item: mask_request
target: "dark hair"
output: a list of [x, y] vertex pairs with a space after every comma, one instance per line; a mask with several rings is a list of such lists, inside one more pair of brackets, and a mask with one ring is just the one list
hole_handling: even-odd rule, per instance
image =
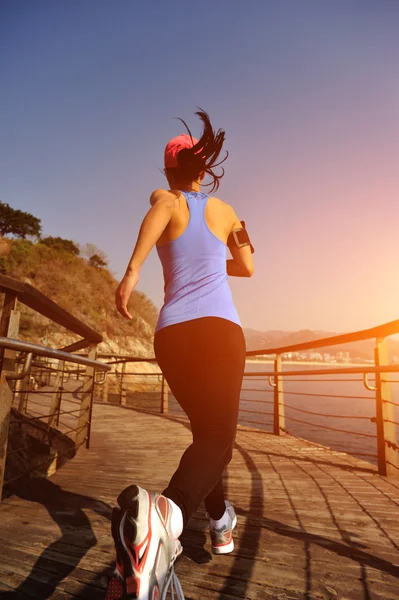
[[[182, 149], [177, 155], [178, 167], [173, 167], [165, 168], [165, 174], [172, 177], [175, 181], [194, 181], [203, 173], [210, 175], [213, 181], [207, 185], [212, 185], [211, 193], [219, 188], [219, 182], [224, 174], [224, 169], [221, 168], [222, 173], [218, 175], [214, 172], [214, 168], [221, 165], [228, 158], [228, 153], [226, 150], [226, 156], [218, 163], [216, 163], [222, 148], [225, 138], [225, 132], [220, 129], [215, 133], [213, 130], [208, 114], [204, 111], [200, 109], [195, 113], [202, 121], [204, 125], [203, 133], [199, 141], [191, 148]], [[184, 120], [179, 118], [186, 128], [191, 138], [192, 136], [191, 132]]]

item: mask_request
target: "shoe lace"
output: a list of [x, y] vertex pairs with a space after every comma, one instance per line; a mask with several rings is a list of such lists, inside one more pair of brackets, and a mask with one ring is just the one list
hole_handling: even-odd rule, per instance
[[166, 600], [166, 597], [169, 591], [172, 599], [170, 600], [175, 600], [175, 592], [176, 594], [176, 600], [185, 600], [184, 594], [179, 580], [174, 570], [173, 564], [169, 572], [168, 578], [164, 587], [162, 594], [161, 600]]

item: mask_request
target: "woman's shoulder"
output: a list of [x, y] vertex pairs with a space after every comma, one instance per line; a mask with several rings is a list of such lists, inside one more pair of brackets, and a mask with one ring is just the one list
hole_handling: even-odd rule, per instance
[[237, 220], [236, 214], [233, 208], [230, 204], [223, 200], [217, 197], [209, 196], [208, 205], [208, 216], [217, 223], [223, 223], [223, 228], [230, 232], [234, 224]]
[[209, 196], [209, 198], [208, 202], [216, 209], [226, 214], [234, 214], [234, 210], [232, 206], [230, 204], [223, 200], [217, 197], [213, 196]]
[[159, 189], [155, 189], [152, 193], [150, 197], [150, 203], [152, 206], [158, 202], [172, 202], [174, 203], [179, 194], [176, 190]]
[[228, 203], [224, 201], [219, 198], [214, 197], [210, 197], [214, 203], [210, 205], [214, 207], [214, 214], [217, 215], [217, 218], [222, 219], [226, 224], [229, 232], [234, 228], [241, 228], [241, 223], [236, 213], [234, 208]]

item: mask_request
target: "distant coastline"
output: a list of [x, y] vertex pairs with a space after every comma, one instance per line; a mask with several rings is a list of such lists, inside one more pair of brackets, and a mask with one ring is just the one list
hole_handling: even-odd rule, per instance
[[[374, 361], [366, 362], [367, 361], [359, 362], [340, 362], [310, 361], [302, 361], [284, 360], [281, 362], [285, 365], [317, 366], [323, 366], [327, 367], [334, 366], [341, 368], [347, 366], [347, 367], [366, 366], [374, 365]], [[256, 364], [273, 364], [275, 359], [260, 359], [248, 358], [245, 363]]]

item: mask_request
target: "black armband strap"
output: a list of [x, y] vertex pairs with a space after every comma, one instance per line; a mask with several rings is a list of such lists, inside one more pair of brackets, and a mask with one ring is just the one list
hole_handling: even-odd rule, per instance
[[251, 253], [254, 253], [254, 249], [252, 245], [247, 231], [245, 227], [245, 222], [241, 221], [242, 228], [238, 228], [233, 230], [230, 234], [227, 241], [227, 245], [229, 248], [236, 247], [240, 248], [249, 245], [251, 249]]

